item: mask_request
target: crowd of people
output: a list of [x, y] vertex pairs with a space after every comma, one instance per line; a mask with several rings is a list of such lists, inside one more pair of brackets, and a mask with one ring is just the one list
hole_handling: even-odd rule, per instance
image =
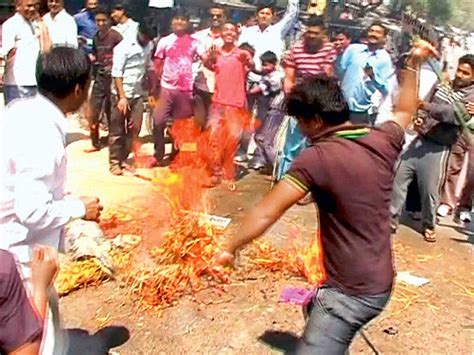
[[[45, 289], [49, 289], [56, 269], [54, 250], [59, 249], [64, 225], [74, 219], [98, 220], [102, 209], [98, 197], [72, 197], [64, 192], [66, 163], [64, 118], [68, 114], [82, 108], [90, 123], [92, 153], [104, 147], [99, 128], [102, 122], [108, 126], [109, 170], [116, 177], [133, 170], [132, 147], [141, 130], [145, 100], [153, 107], [154, 154], [147, 162], [147, 168], [168, 166], [180, 149], [176, 146], [166, 155], [166, 130], [176, 121], [193, 119], [206, 138], [205, 165], [210, 179], [203, 184], [210, 187], [236, 178], [236, 164], [269, 176], [278, 184], [246, 218], [238, 236], [230, 239], [216, 262], [223, 264], [232, 263], [237, 249], [259, 236], [294, 203], [317, 202], [328, 281], [317, 292], [299, 350], [303, 353], [345, 353], [357, 330], [379, 314], [389, 299], [393, 276], [390, 234], [395, 233], [404, 207], [421, 220], [425, 241], [435, 242], [437, 217], [453, 213], [461, 222], [470, 222], [474, 181], [472, 133], [474, 110], [474, 54], [460, 57], [453, 81], [446, 81], [438, 70], [440, 54], [424, 41], [416, 42], [411, 52], [394, 63], [384, 47], [389, 32], [382, 22], [371, 23], [363, 40], [357, 41], [342, 29], [330, 34], [322, 17], [311, 16], [305, 22], [303, 32], [288, 44], [288, 37], [298, 21], [299, 0], [289, 0], [285, 14], [277, 21], [273, 4], [264, 1], [257, 5], [255, 25], [242, 26], [227, 19], [225, 7], [215, 4], [209, 9], [210, 27], [193, 33], [188, 12], [178, 7], [171, 18], [171, 34], [159, 38], [144, 24], [131, 19], [123, 3], [105, 9], [95, 0], [88, 0], [83, 11], [72, 17], [65, 11], [63, 0], [48, 0], [49, 13], [39, 17], [37, 0], [17, 0], [15, 14], [3, 24], [2, 54], [6, 61], [4, 95], [7, 106], [1, 127], [2, 160], [0, 248], [14, 254], [26, 289], [18, 288], [19, 279], [8, 253], [0, 253], [2, 283], [0, 299], [8, 299], [12, 307], [1, 307], [0, 321], [0, 351], [8, 353], [28, 346], [38, 350], [42, 319], [47, 320], [43, 348], [45, 354], [61, 353], [67, 346], [58, 330], [56, 296], [49, 294], [51, 306], [47, 311]], [[26, 303], [25, 290], [34, 295], [37, 316], [28, 316], [32, 310]], [[455, 190], [463, 170], [467, 171], [460, 196]], [[23, 310], [11, 317], [14, 306]], [[256, 149], [250, 152], [252, 134]], [[16, 134], [20, 130], [25, 134], [21, 141]], [[335, 332], [326, 334], [327, 326]]]

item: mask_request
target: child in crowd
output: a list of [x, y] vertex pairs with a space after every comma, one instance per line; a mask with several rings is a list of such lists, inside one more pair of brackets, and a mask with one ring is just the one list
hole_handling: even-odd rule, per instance
[[284, 94], [282, 88], [283, 77], [282, 72], [277, 70], [278, 59], [275, 53], [268, 51], [259, 56], [262, 64], [261, 74], [263, 75], [257, 85], [250, 89], [249, 94], [258, 98], [260, 105], [262, 118], [262, 122], [255, 134], [254, 138], [257, 146], [252, 159], [248, 165], [254, 169], [267, 173], [271, 173], [275, 158], [274, 140], [278, 129], [282, 122], [284, 116], [283, 111]]
[[212, 187], [218, 184], [224, 179], [234, 180], [234, 158], [238, 142], [244, 127], [245, 120], [248, 119], [246, 92], [246, 82], [248, 73], [254, 66], [252, 56], [248, 51], [238, 48], [235, 44], [238, 34], [237, 24], [227, 21], [223, 26], [222, 30], [223, 46], [219, 48], [215, 46], [211, 47], [204, 60], [207, 66], [215, 71], [216, 77], [216, 86], [212, 101], [209, 120], [207, 125], [209, 136], [209, 168], [212, 175], [211, 182]]

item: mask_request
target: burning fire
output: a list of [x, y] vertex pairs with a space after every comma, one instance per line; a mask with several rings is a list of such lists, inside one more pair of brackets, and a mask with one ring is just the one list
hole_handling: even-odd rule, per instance
[[[220, 245], [223, 234], [221, 229], [212, 224], [208, 218], [201, 218], [209, 211], [207, 191], [202, 184], [210, 178], [206, 165], [207, 135], [196, 126], [193, 120], [178, 120], [172, 128], [171, 132], [179, 151], [170, 169], [157, 169], [151, 178], [146, 178], [151, 184], [167, 201], [171, 212], [169, 229], [165, 234], [163, 243], [158, 247], [144, 248], [144, 243], [131, 252], [123, 253], [119, 252], [112, 256], [118, 267], [118, 273], [123, 275], [133, 294], [137, 295], [145, 306], [159, 310], [174, 305], [182, 295], [189, 291], [196, 292], [208, 286], [219, 287], [218, 285], [229, 282], [227, 271], [214, 265], [214, 258], [220, 251]], [[302, 275], [312, 284], [317, 284], [323, 281], [325, 276], [322, 266], [322, 256], [319, 235], [315, 236], [309, 246], [303, 247], [295, 242], [300, 239], [296, 231], [290, 238], [285, 251], [277, 249], [267, 241], [254, 242], [250, 250], [250, 261], [254, 266], [274, 272], [281, 272]], [[86, 286], [90, 282], [97, 283], [104, 278], [96, 264], [82, 264], [84, 272], [82, 277], [68, 279], [66, 274], [62, 282], [69, 287], [76, 281]], [[131, 219], [130, 215], [117, 213], [116, 217], [113, 213], [101, 224], [105, 228], [125, 227]], [[74, 273], [81, 273], [81, 268], [73, 267]]]

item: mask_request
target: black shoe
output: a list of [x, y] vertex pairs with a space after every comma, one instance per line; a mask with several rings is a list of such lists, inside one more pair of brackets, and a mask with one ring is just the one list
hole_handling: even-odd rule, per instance
[[104, 355], [109, 354], [109, 350], [125, 343], [129, 340], [130, 336], [129, 330], [127, 328], [120, 326], [109, 326], [97, 331], [94, 335], [90, 335], [87, 331], [80, 329], [68, 329], [67, 333], [69, 341], [69, 347], [67, 350], [67, 355], [82, 355], [86, 354], [91, 355]]
[[109, 169], [112, 174], [116, 176], [120, 176], [123, 175], [123, 171], [120, 165], [111, 165]]

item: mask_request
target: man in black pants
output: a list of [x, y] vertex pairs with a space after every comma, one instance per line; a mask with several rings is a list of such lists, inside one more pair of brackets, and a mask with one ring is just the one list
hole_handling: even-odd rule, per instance
[[113, 50], [117, 44], [122, 41], [122, 37], [118, 32], [111, 28], [109, 13], [104, 9], [100, 8], [95, 11], [95, 20], [98, 31], [93, 39], [92, 53], [94, 60], [95, 81], [92, 90], [90, 101], [90, 117], [89, 117], [92, 148], [86, 151], [89, 152], [97, 151], [101, 149], [101, 145], [99, 133], [99, 122], [100, 114], [103, 109], [110, 128], [111, 104], [112, 66]]
[[389, 300], [394, 276], [390, 234], [389, 214], [390, 196], [394, 178], [393, 169], [403, 146], [404, 130], [408, 125], [416, 108], [416, 69], [419, 63], [431, 53], [431, 45], [420, 41], [408, 64], [410, 70], [405, 72], [398, 106], [392, 120], [376, 128], [352, 125], [349, 120], [350, 112], [336, 79], [318, 76], [304, 81], [293, 89], [287, 98], [288, 114], [295, 117], [301, 130], [312, 142], [294, 161], [288, 172], [269, 194], [248, 213], [239, 229], [239, 234], [227, 239], [223, 251], [217, 258], [218, 265], [232, 264], [237, 250], [261, 235], [293, 205], [310, 192], [318, 205], [324, 267], [327, 277], [322, 287], [318, 289], [313, 301], [314, 305], [307, 321], [298, 354], [345, 354], [356, 333], [366, 324], [380, 314]]
[[114, 175], [123, 175], [123, 169], [129, 170], [133, 170], [126, 162], [127, 157], [131, 151], [133, 139], [137, 138], [141, 128], [143, 111], [143, 102], [145, 75], [147, 71], [152, 71], [151, 56], [150, 49], [148, 45], [153, 36], [148, 29], [144, 25], [140, 25], [136, 39], [125, 39], [114, 48], [112, 74], [114, 82], [112, 100], [112, 108], [111, 125], [109, 131], [109, 154], [110, 172]]

